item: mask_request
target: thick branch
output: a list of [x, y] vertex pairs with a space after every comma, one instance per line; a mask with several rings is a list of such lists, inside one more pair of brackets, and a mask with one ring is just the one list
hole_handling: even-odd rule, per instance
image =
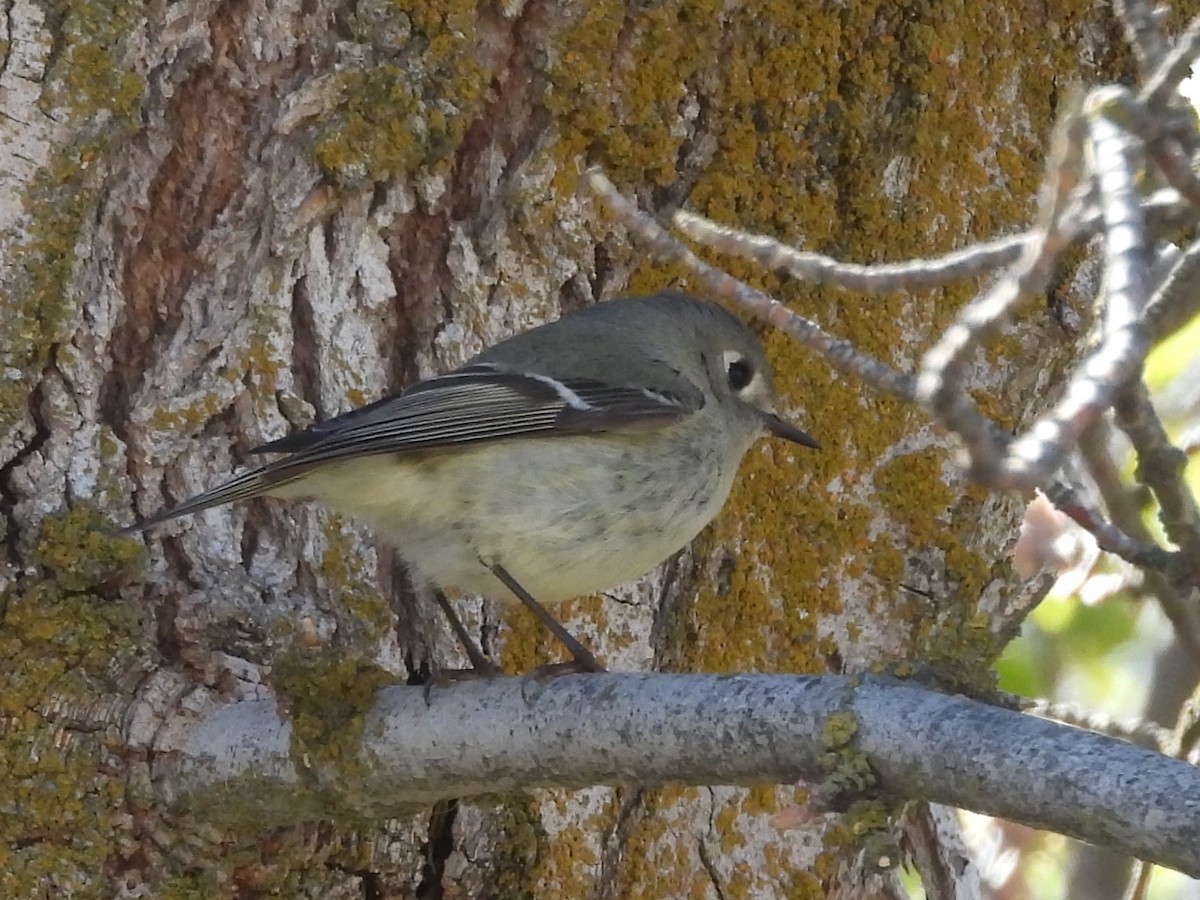
[[[168, 802], [195, 810], [199, 803], [235, 819], [268, 811], [275, 822], [340, 809], [380, 817], [435, 800], [538, 787], [574, 788], [597, 784], [743, 784], [819, 782], [854, 761], [846, 754], [866, 753], [882, 792], [968, 808], [1054, 831], [1199, 875], [1200, 871], [1200, 770], [1186, 763], [1106, 737], [906, 684], [872, 678], [623, 674], [561, 677], [547, 683], [507, 678], [460, 683], [431, 690], [396, 686], [380, 691], [357, 739], [341, 754], [301, 746], [269, 700], [232, 704], [196, 723], [158, 757], [156, 776]], [[850, 747], [831, 747], [826, 736], [854, 734]]]

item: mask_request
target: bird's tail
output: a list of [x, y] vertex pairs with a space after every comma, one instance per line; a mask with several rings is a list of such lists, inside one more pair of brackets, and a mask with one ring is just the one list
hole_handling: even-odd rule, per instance
[[255, 497], [296, 478], [299, 474], [281, 476], [272, 464], [246, 472], [215, 488], [197, 495], [176, 506], [162, 511], [152, 516], [121, 529], [120, 534], [135, 534], [169, 520], [235, 501]]

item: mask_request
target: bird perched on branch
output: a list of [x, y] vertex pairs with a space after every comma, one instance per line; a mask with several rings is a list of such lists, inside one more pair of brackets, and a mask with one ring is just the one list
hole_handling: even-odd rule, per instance
[[[291, 500], [311, 500], [363, 520], [393, 544], [412, 572], [437, 586], [522, 602], [567, 646], [577, 670], [604, 671], [595, 659], [541, 605], [601, 591], [641, 576], [689, 542], [722, 509], [745, 451], [766, 433], [815, 449], [814, 439], [776, 414], [773, 376], [761, 344], [748, 326], [723, 308], [678, 292], [601, 302], [498, 343], [454, 371], [418, 382], [395, 394], [256, 449], [285, 455], [125, 529], [128, 533], [225, 503], [264, 495]], [[487, 664], [439, 592], [439, 599], [477, 668]]]

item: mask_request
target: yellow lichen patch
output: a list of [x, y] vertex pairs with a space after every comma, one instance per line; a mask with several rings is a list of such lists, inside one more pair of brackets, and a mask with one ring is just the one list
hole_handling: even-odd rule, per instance
[[[5, 277], [0, 286], [0, 309], [4, 310], [6, 328], [0, 330], [0, 356], [12, 371], [0, 384], [0, 431], [9, 426], [22, 413], [30, 387], [54, 343], [63, 340], [63, 330], [82, 301], [69, 289], [79, 229], [94, 208], [94, 194], [83, 188], [84, 173], [116, 137], [127, 132], [140, 105], [144, 86], [141, 77], [124, 65], [125, 45], [139, 11], [133, 4], [69, 1], [53, 5], [62, 23], [55, 28], [57, 41], [41, 104], [86, 126], [77, 142], [62, 148], [41, 168], [21, 198], [29, 217], [22, 223], [26, 238], [9, 249]], [[22, 378], [10, 377], [20, 371]]]
[[504, 799], [504, 803], [496, 808], [491, 818], [496, 832], [505, 838], [496, 848], [490, 875], [495, 896], [502, 898], [536, 897], [537, 877], [544, 856], [548, 851], [545, 831], [538, 813], [536, 799], [525, 794]]
[[610, 622], [606, 612], [606, 605], [603, 597], [599, 595], [594, 595], [570, 600], [556, 607], [563, 619], [574, 619], [580, 616], [591, 621], [599, 633], [603, 634], [609, 632]]
[[144, 576], [145, 553], [141, 544], [132, 538], [113, 535], [110, 530], [111, 523], [95, 509], [79, 504], [64, 514], [44, 520], [38, 542], [33, 549], [32, 560], [42, 569], [45, 578], [54, 583], [57, 589], [68, 593], [92, 590], [102, 587], [109, 591], [140, 582]]
[[510, 674], [524, 674], [543, 663], [560, 659], [561, 648], [544, 627], [523, 607], [516, 604], [505, 604], [503, 612], [506, 626], [503, 637], [504, 649], [500, 662], [504, 671]]
[[347, 653], [342, 649], [316, 652], [299, 648], [279, 655], [273, 662], [270, 681], [291, 724], [297, 759], [304, 755], [350, 775], [359, 774], [362, 763], [357, 753], [366, 712], [373, 706], [376, 692], [382, 687], [396, 682], [396, 676], [369, 660]]
[[314, 147], [315, 158], [324, 169], [344, 182], [380, 179], [413, 169], [424, 160], [429, 123], [417, 117], [426, 111], [405, 71], [395, 66], [384, 66], [371, 71], [340, 75], [341, 98], [336, 111], [337, 123], [325, 126]]
[[407, 17], [413, 28], [403, 64], [384, 64], [340, 73], [337, 77], [338, 102], [323, 119], [313, 148], [316, 161], [332, 176], [342, 183], [381, 180], [423, 167], [436, 171], [447, 170], [480, 102], [487, 74], [474, 57], [474, 5], [459, 3], [446, 10], [445, 4], [408, 5], [394, 14]]
[[277, 390], [277, 377], [291, 362], [279, 355], [279, 343], [271, 338], [285, 329], [276, 319], [279, 310], [262, 306], [253, 306], [249, 311], [252, 332], [237, 361], [218, 372], [220, 376], [232, 381], [238, 381], [248, 376], [256, 380], [255, 391], [265, 405], [275, 404], [274, 397]]
[[577, 826], [567, 826], [555, 834], [556, 854], [562, 854], [567, 865], [566, 873], [576, 873], [580, 870], [596, 866], [599, 862], [599, 858], [591, 845], [594, 834], [591, 830]]
[[877, 497], [891, 516], [892, 520], [906, 532], [906, 540], [913, 544], [925, 544], [930, 541], [935, 530], [940, 530], [939, 521], [955, 502], [958, 495], [945, 481], [943, 473], [946, 466], [945, 450], [929, 448], [897, 456], [875, 469], [873, 476]]
[[876, 577], [885, 584], [894, 585], [901, 583], [905, 569], [905, 562], [904, 553], [897, 547], [886, 540], [878, 540], [872, 548], [871, 559], [871, 570]]
[[142, 576], [142, 553], [136, 542], [97, 531], [103, 521], [95, 511], [78, 509], [45, 522], [31, 555], [38, 569], [36, 577], [13, 583], [0, 597], [5, 622], [0, 634], [0, 716], [0, 787], [9, 814], [0, 817], [0, 896], [22, 897], [43, 895], [51, 883], [56, 891], [86, 892], [113, 852], [125, 806], [125, 782], [110, 776], [121, 769], [107, 749], [119, 744], [119, 722], [112, 717], [121, 678], [142, 665], [137, 652], [143, 629], [142, 606], [113, 599]]
[[354, 642], [363, 647], [372, 646], [393, 627], [394, 617], [391, 607], [378, 588], [373, 571], [366, 566], [360, 551], [346, 529], [341, 526], [341, 517], [332, 516], [323, 533], [326, 543], [318, 569], [328, 588], [334, 593], [340, 609], [349, 613], [349, 617], [338, 614], [339, 623], [355, 635]]
[[[936, 629], [931, 623], [923, 623], [914, 633], [921, 643], [914, 655], [930, 668], [953, 689], [971, 693], [982, 693], [994, 687], [995, 673], [988, 667], [1003, 649], [997, 640], [987, 613], [976, 611], [962, 614], [939, 616]], [[955, 562], [966, 565], [970, 570], [968, 577], [956, 592], [966, 596], [977, 596], [977, 586], [992, 574], [990, 568], [978, 560], [976, 555], [963, 551]]]
[[823, 844], [831, 849], [873, 852], [877, 857], [895, 860], [897, 856], [893, 841], [887, 831], [889, 821], [900, 809], [891, 809], [880, 800], [864, 800], [852, 803], [849, 808], [823, 836]]
[[64, 18], [56, 33], [62, 45], [49, 72], [48, 91], [43, 101], [46, 105], [65, 107], [78, 121], [101, 121], [98, 112], [107, 111], [119, 121], [128, 122], [140, 104], [145, 84], [138, 74], [123, 64], [125, 42], [139, 24], [140, 6], [126, 0], [99, 2], [92, 0], [65, 0], [54, 4]]
[[640, 807], [631, 814], [633, 820], [626, 825], [625, 854], [616, 884], [615, 896], [674, 897], [688, 896], [701, 872], [695, 867], [686, 842], [679, 840], [681, 830], [687, 826], [676, 819], [677, 811], [689, 809], [697, 795], [695, 789], [675, 789], [660, 791], [647, 791], [642, 794]]
[[[965, 545], [960, 539], [948, 539], [942, 542], [946, 550], [946, 581], [964, 596], [973, 599], [978, 597], [982, 589], [992, 577], [993, 560], [982, 556], [978, 549]], [[958, 512], [967, 521], [971, 521], [971, 516], [978, 516], [982, 510], [982, 504], [968, 495], [960, 499]]]
[[[769, 893], [782, 896], [811, 896], [816, 883], [806, 863], [799, 863], [788, 853], [786, 837], [780, 843], [763, 845], [747, 835], [758, 831], [778, 808], [778, 790], [772, 785], [744, 791], [731, 789], [708, 790], [676, 787], [641, 793], [642, 805], [630, 814], [630, 823], [622, 829], [627, 836], [616, 894], [620, 896], [646, 896], [697, 897], [710, 896], [715, 877], [724, 896], [754, 897]], [[792, 890], [781, 893], [780, 885], [788, 885]], [[762, 860], [748, 864], [762, 853]]]
[[[752, 450], [743, 465], [738, 484], [721, 516], [694, 550], [701, 558], [710, 559], [717, 553], [722, 577], [703, 585], [695, 604], [699, 635], [693, 665], [703, 671], [783, 670], [798, 672], [823, 672], [822, 650], [816, 645], [818, 616], [822, 610], [836, 611], [840, 600], [829, 584], [822, 584], [823, 545], [833, 531], [834, 520], [819, 508], [821, 499], [790, 487], [779, 486], [782, 463]], [[805, 480], [798, 469], [796, 481]]]
[[742, 805], [744, 810], [748, 813], [757, 815], [772, 814], [778, 811], [778, 803], [779, 799], [776, 787], [772, 785], [763, 785], [756, 787], [750, 788], [747, 793]]
[[10, 251], [9, 271], [0, 287], [0, 308], [4, 311], [6, 327], [0, 331], [0, 352], [8, 365], [19, 369], [26, 378], [0, 380], [0, 430], [6, 429], [25, 411], [32, 380], [41, 367], [53, 343], [60, 340], [79, 301], [69, 288], [78, 230], [95, 200], [79, 187], [79, 150], [66, 150], [44, 168], [26, 193], [25, 204], [34, 213], [25, 228], [28, 238]]
[[[709, 0], [682, 0], [630, 9], [624, 5], [606, 0], [588, 5], [586, 12], [560, 35], [546, 71], [548, 85], [541, 101], [556, 117], [561, 142], [555, 153], [571, 164], [560, 167], [559, 191], [571, 192], [577, 167], [572, 163], [579, 158], [604, 165], [619, 182], [665, 184], [675, 180], [675, 161], [685, 133], [671, 125], [678, 120], [686, 82], [710, 65], [721, 35], [721, 22]], [[596, 89], [596, 85], [617, 85], [617, 95]]]
[[222, 406], [221, 398], [213, 392], [204, 392], [196, 395], [192, 401], [184, 405], [177, 405], [171, 409], [156, 407], [151, 414], [146, 424], [150, 428], [154, 429], [153, 434], [171, 435], [180, 432], [190, 433], [196, 431], [212, 420]]
[[30, 712], [23, 718], [6, 717], [0, 743], [0, 756], [5, 760], [0, 785], [9, 811], [0, 825], [0, 893], [7, 897], [44, 897], [47, 885], [55, 885], [55, 889], [82, 895], [92, 884], [93, 873], [103, 870], [110, 852], [115, 818], [121, 811], [122, 785], [99, 774], [104, 758], [96, 742], [64, 744], [51, 725]]
[[736, 826], [739, 815], [739, 808], [730, 802], [717, 811], [712, 820], [712, 826], [720, 841], [720, 848], [723, 853], [729, 853], [745, 844], [746, 839]]
[[40, 587], [23, 595], [9, 595], [5, 621], [6, 660], [26, 659], [5, 677], [10, 690], [4, 693], [0, 705], [5, 715], [23, 719], [44, 704], [54, 704], [56, 696], [74, 696], [78, 702], [95, 702], [100, 698], [86, 694], [88, 679], [101, 673], [128, 648], [122, 643], [141, 619], [136, 612], [121, 604], [112, 603], [81, 592], [73, 592], [60, 596], [52, 582], [43, 582]]
[[577, 799], [569, 791], [539, 792], [541, 800], [555, 807], [555, 815], [541, 817], [535, 866], [527, 873], [527, 883], [537, 885], [537, 895], [565, 896], [585, 896], [592, 885], [601, 862], [599, 836], [612, 826], [612, 803], [601, 802], [597, 812], [575, 819], [570, 817]]

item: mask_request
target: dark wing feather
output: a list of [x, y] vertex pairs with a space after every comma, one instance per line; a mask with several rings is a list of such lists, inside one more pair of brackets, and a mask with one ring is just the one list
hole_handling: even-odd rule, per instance
[[656, 429], [678, 421], [703, 407], [703, 394], [688, 383], [684, 391], [650, 390], [617, 385], [593, 379], [556, 379], [541, 375], [511, 371], [493, 364], [479, 363], [415, 384], [402, 392], [318, 424], [304, 431], [260, 446], [254, 452], [285, 452], [291, 455], [242, 474], [227, 483], [125, 529], [129, 533], [181, 515], [265, 493], [322, 464], [355, 456], [410, 452], [460, 446], [497, 439]]
[[249, 452], [256, 454], [275, 453], [294, 453], [311, 446], [334, 432], [350, 425], [355, 421], [365, 420], [379, 409], [395, 403], [399, 395], [393, 394], [331, 419], [316, 423], [306, 429], [263, 444], [252, 448]]
[[121, 529], [119, 534], [131, 534], [142, 531], [165, 521], [228, 503], [261, 495], [271, 489], [299, 477], [302, 471], [279, 472], [275, 463], [242, 473], [224, 484], [195, 496], [178, 505]]
[[265, 445], [259, 450], [293, 452], [293, 456], [279, 462], [305, 466], [361, 454], [402, 453], [513, 437], [561, 435], [656, 428], [675, 422], [699, 409], [704, 400], [698, 390], [690, 397], [611, 384], [591, 379], [555, 379], [545, 376], [510, 371], [488, 364], [479, 364], [417, 383], [401, 393], [317, 425], [301, 434]]

